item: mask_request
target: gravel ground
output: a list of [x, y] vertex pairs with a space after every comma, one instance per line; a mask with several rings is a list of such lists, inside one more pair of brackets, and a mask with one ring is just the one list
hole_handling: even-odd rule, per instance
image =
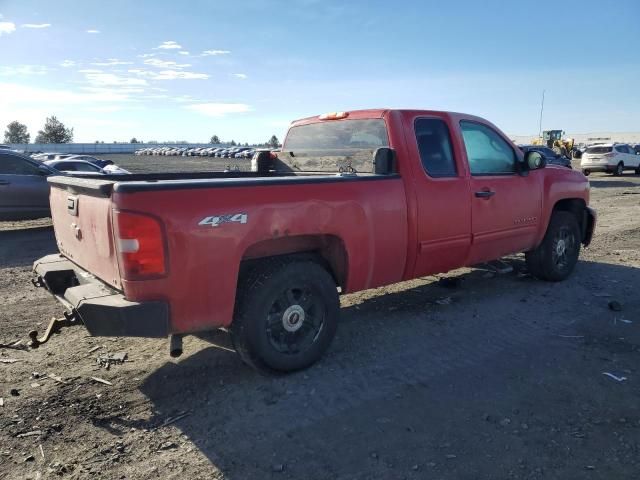
[[[572, 278], [556, 285], [527, 277], [521, 255], [507, 259], [515, 272], [494, 276], [480, 269], [463, 269], [447, 274], [455, 283], [429, 277], [342, 297], [342, 322], [332, 348], [321, 362], [305, 372], [267, 378], [245, 367], [231, 350], [226, 333], [185, 340], [185, 354], [178, 360], [169, 359], [166, 340], [90, 338], [81, 327], [69, 328], [35, 351], [0, 347], [0, 478], [139, 479], [218, 478], [239, 479], [632, 479], [640, 473], [640, 296], [640, 177], [628, 174], [620, 178], [592, 174], [592, 202], [600, 216], [594, 244], [584, 252]], [[56, 250], [52, 232], [46, 221], [5, 225], [0, 235], [0, 344], [15, 342], [62, 311], [54, 299], [30, 284], [32, 260]], [[128, 360], [107, 370], [95, 361], [100, 354], [126, 352]], [[120, 164], [133, 170], [168, 157], [135, 157]], [[623, 310], [613, 312], [607, 304], [616, 299]]]

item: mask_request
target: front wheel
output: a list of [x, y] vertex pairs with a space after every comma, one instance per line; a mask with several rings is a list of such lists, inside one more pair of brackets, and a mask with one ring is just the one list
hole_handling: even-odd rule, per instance
[[526, 253], [526, 263], [532, 275], [543, 280], [552, 281], [560, 281], [566, 279], [572, 272], [578, 260], [581, 243], [581, 237], [578, 223], [574, 215], [568, 212], [558, 211], [553, 213], [543, 241], [536, 249]]
[[589, 176], [591, 172], [590, 170], [586, 169], [581, 172], [586, 176]]
[[258, 370], [293, 371], [305, 368], [316, 362], [328, 348], [336, 332], [339, 312], [339, 300], [335, 281], [325, 268], [313, 261], [274, 258], [263, 262], [240, 278], [234, 319], [230, 329], [235, 348], [243, 361]]

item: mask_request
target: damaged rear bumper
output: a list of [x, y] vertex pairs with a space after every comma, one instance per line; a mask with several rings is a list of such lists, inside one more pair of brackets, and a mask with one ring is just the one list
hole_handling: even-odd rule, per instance
[[75, 316], [81, 320], [91, 335], [101, 336], [166, 337], [169, 332], [169, 309], [166, 302], [156, 301], [134, 302], [126, 300], [120, 292], [114, 290], [92, 275], [58, 254], [44, 256], [34, 263], [33, 269], [37, 277], [36, 284], [47, 289], [51, 293]]

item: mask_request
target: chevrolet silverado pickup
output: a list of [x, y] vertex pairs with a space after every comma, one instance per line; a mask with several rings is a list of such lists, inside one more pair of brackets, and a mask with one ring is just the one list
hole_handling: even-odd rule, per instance
[[438, 111], [380, 109], [332, 113], [295, 121], [291, 125], [280, 152], [257, 152], [246, 171], [233, 168], [222, 172], [86, 177], [50, 177], [50, 202], [58, 252], [35, 261], [35, 283], [50, 290], [67, 309], [67, 319], [83, 323], [93, 336], [169, 337], [176, 353], [180, 352], [182, 335], [227, 328], [242, 360], [257, 368], [286, 372], [308, 367], [322, 356], [336, 333], [339, 314], [339, 295], [377, 287], [492, 260], [523, 251], [531, 274], [546, 281], [560, 281], [569, 276], [576, 264], [581, 246], [590, 244], [595, 225], [595, 213], [589, 206], [589, 184], [582, 173], [546, 163], [537, 151], [521, 152], [496, 126], [477, 116]]

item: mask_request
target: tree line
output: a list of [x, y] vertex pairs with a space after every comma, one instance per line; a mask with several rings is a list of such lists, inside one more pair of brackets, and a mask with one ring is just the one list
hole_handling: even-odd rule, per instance
[[[68, 128], [54, 116], [47, 117], [43, 129], [38, 131], [34, 143], [70, 143], [73, 139], [73, 128]], [[30, 134], [28, 133], [27, 126], [17, 121], [13, 121], [7, 125], [7, 128], [4, 134], [4, 143], [18, 144], [29, 143], [30, 139]]]
[[[73, 128], [68, 128], [59, 120], [55, 116], [47, 117], [43, 129], [38, 131], [34, 143], [46, 144], [51, 143], [69, 143], [73, 141]], [[8, 124], [4, 133], [4, 142], [12, 144], [26, 144], [30, 142], [30, 136], [26, 125], [15, 120]], [[246, 141], [244, 145], [233, 140], [226, 142], [221, 141], [217, 135], [213, 135], [210, 139], [210, 144], [216, 144], [227, 143], [231, 146], [250, 146]], [[280, 142], [276, 135], [272, 135], [267, 142], [260, 144], [253, 145], [272, 148], [277, 148], [281, 146]], [[129, 143], [143, 143], [134, 136]], [[146, 143], [159, 143], [156, 141], [150, 141]], [[105, 143], [102, 141], [97, 141], [94, 143]], [[185, 141], [176, 143], [190, 143]], [[114, 141], [113, 143], [119, 143]]]

